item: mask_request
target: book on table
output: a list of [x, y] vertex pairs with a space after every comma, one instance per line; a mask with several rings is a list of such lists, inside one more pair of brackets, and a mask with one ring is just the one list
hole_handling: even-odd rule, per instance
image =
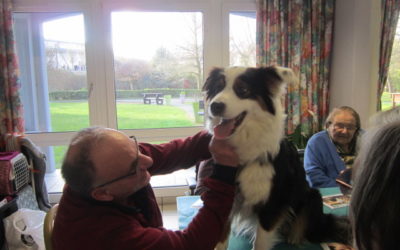
[[333, 195], [327, 195], [322, 197], [324, 205], [332, 209], [335, 209], [349, 206], [350, 198], [350, 196], [349, 195], [339, 194], [335, 194]]

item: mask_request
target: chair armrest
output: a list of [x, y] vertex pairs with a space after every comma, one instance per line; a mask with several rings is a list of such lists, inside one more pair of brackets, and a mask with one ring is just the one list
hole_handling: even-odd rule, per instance
[[186, 177], [186, 181], [190, 190], [190, 194], [193, 195], [194, 195], [194, 191], [196, 187], [197, 183], [196, 178], [193, 176], [191, 176], [187, 175]]

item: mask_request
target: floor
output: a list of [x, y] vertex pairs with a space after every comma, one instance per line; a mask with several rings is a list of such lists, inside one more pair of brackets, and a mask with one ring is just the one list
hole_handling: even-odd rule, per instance
[[63, 178], [61, 176], [60, 170], [57, 169], [57, 170], [52, 173], [46, 173], [45, 178], [46, 187], [49, 194], [54, 193], [62, 193], [64, 182]]
[[162, 212], [164, 227], [168, 229], [174, 230], [178, 230], [178, 216], [177, 211], [176, 202], [174, 203], [164, 204], [164, 205], [160, 207], [160, 208]]
[[[164, 226], [165, 228], [173, 230], [178, 230], [178, 219], [176, 203], [176, 197], [179, 196], [186, 195], [188, 191], [186, 180], [186, 176], [194, 174], [193, 169], [181, 170], [168, 175], [158, 176], [153, 176], [151, 180], [151, 184], [155, 191], [158, 203], [163, 216]], [[49, 194], [50, 203], [58, 203], [61, 196], [64, 184], [64, 180], [62, 179], [60, 171], [56, 170], [55, 172], [46, 174], [45, 179], [47, 189]]]

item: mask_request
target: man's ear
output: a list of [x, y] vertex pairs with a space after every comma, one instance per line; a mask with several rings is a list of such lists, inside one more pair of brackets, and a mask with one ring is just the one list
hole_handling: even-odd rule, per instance
[[91, 193], [90, 192], [92, 198], [99, 201], [112, 201], [114, 198], [114, 196], [107, 191], [109, 190], [102, 188], [96, 188], [92, 190]]

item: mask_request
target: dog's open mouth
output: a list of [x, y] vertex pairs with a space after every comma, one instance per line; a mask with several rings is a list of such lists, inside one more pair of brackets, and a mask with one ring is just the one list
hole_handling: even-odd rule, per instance
[[237, 127], [241, 124], [245, 117], [247, 113], [247, 112], [244, 111], [236, 117], [232, 119], [221, 119], [223, 120], [219, 124], [214, 127], [214, 136], [218, 139], [225, 139], [234, 133]]

